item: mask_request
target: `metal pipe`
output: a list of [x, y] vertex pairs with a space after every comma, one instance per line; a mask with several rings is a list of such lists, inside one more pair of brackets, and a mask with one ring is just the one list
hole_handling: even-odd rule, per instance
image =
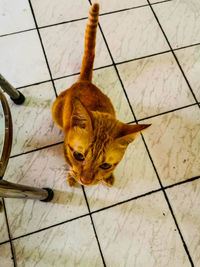
[[9, 182], [4, 180], [0, 180], [0, 197], [9, 198], [18, 198], [31, 199], [35, 199], [47, 202], [52, 200], [53, 196], [53, 192], [51, 189], [47, 188], [40, 189], [40, 188], [33, 187], [17, 184]]
[[8, 162], [11, 150], [12, 142], [13, 130], [12, 123], [12, 119], [10, 109], [7, 101], [6, 98], [0, 88], [0, 105], [2, 105], [3, 111], [3, 116], [5, 121], [4, 124], [5, 129], [4, 142], [2, 150], [2, 152], [0, 155], [0, 179], [2, 179], [6, 169]]
[[5, 92], [13, 99], [18, 99], [20, 98], [20, 94], [19, 91], [14, 88], [0, 73], [0, 85]]

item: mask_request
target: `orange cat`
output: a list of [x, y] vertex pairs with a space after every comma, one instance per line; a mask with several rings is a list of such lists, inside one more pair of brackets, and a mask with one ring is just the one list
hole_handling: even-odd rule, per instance
[[131, 143], [139, 132], [150, 126], [149, 124], [133, 125], [129, 125], [116, 120], [114, 108], [109, 98], [104, 94], [91, 82], [92, 78], [92, 72], [95, 53], [96, 32], [98, 23], [99, 4], [94, 2], [89, 13], [88, 22], [86, 29], [84, 54], [80, 76], [77, 82], [68, 89], [62, 92], [58, 97], [54, 103], [52, 111], [54, 121], [64, 132], [66, 136], [64, 143], [64, 154], [66, 161], [70, 166], [70, 171], [67, 180], [70, 187], [77, 182], [84, 185], [94, 185], [102, 181], [109, 186], [113, 185], [114, 181], [113, 171], [122, 158], [129, 143]]

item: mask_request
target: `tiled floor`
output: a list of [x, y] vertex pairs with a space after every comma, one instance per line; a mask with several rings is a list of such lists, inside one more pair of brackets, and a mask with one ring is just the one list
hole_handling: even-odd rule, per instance
[[16, 87], [24, 93], [26, 100], [22, 106], [16, 106], [9, 99], [14, 125], [14, 137], [11, 157], [4, 179], [14, 182], [41, 187], [52, 187], [55, 192], [55, 199], [50, 203], [43, 203], [38, 201], [5, 199], [5, 208], [0, 214], [0, 267], [16, 266], [20, 267], [45, 266], [74, 267], [104, 266], [113, 267], [119, 266], [142, 267], [200, 266], [200, 96], [200, 0], [185, 1], [181, 0], [117, 0], [113, 1], [99, 0], [101, 6], [100, 25], [98, 30], [94, 78], [94, 83], [111, 98], [119, 119], [128, 123], [140, 122], [152, 123], [151, 127], [130, 146], [115, 173], [116, 181], [114, 187], [108, 188], [101, 184], [91, 187], [69, 187], [65, 180], [68, 169], [62, 155], [63, 134], [53, 123], [51, 116], [51, 106], [57, 95], [76, 81], [80, 69], [83, 52], [84, 34], [90, 1], [86, 0], [29, 0], [1, 0], [0, 5], [0, 59], [1, 73]]

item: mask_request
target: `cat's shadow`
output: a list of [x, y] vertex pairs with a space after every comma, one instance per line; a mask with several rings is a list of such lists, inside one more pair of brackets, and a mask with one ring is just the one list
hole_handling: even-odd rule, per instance
[[[84, 198], [83, 191], [80, 184], [74, 184], [76, 185], [72, 187], [81, 190], [77, 193], [74, 192], [74, 190], [70, 192], [68, 191], [63, 191], [55, 189], [53, 189], [54, 195], [54, 196], [50, 203], [54, 204], [65, 205], [73, 205], [73, 203], [77, 203], [76, 199]], [[109, 204], [107, 199], [106, 202], [104, 198], [100, 199], [101, 198], [95, 199], [97, 198], [89, 200], [94, 201], [103, 202], [104, 205], [109, 205]], [[113, 187], [109, 187], [110, 189]], [[90, 198], [91, 197], [87, 196], [88, 197]], [[112, 204], [111, 202], [110, 204]]]
[[45, 99], [42, 97], [41, 99], [39, 96], [35, 96], [31, 95], [32, 96], [27, 95], [26, 97], [25, 95], [25, 99], [26, 99], [24, 103], [23, 104], [24, 107], [28, 107], [35, 108], [42, 107], [43, 109], [47, 109], [51, 110], [51, 106], [53, 105], [53, 100], [55, 99]]
[[[64, 191], [59, 190], [55, 189], [53, 189], [54, 195], [54, 196], [50, 203], [56, 204], [67, 205], [74, 205], [72, 204], [76, 202], [76, 201], [74, 202], [73, 200], [80, 198], [81, 194], [78, 194], [74, 192]], [[81, 187], [77, 186], [75, 187], [79, 188], [81, 193], [82, 193], [82, 191]]]

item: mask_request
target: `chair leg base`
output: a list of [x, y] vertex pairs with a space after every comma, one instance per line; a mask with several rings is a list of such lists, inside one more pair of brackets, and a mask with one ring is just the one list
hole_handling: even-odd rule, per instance
[[52, 189], [48, 188], [42, 188], [48, 192], [48, 197], [46, 199], [42, 200], [39, 201], [45, 202], [49, 202], [53, 199], [54, 195], [54, 193]]
[[19, 91], [18, 91], [20, 95], [19, 98], [15, 99], [11, 97], [10, 97], [13, 102], [18, 105], [22, 105], [20, 104], [24, 103], [25, 99], [25, 96]]

